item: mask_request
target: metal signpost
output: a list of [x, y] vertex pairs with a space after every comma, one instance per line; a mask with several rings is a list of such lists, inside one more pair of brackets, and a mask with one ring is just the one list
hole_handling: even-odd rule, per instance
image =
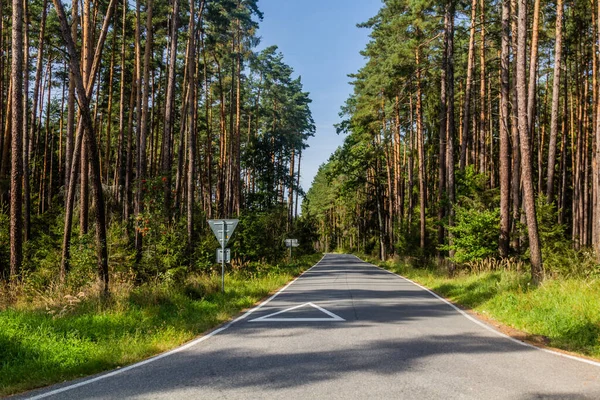
[[298, 240], [296, 239], [285, 239], [286, 248], [287, 246], [289, 249], [289, 254], [290, 260], [292, 257], [292, 248], [294, 247], [298, 247], [299, 245]]
[[231, 260], [231, 254], [230, 249], [225, 247], [238, 224], [239, 220], [235, 219], [225, 219], [221, 220], [208, 220], [209, 225], [215, 235], [221, 246], [217, 251], [216, 255], [217, 263], [221, 262], [222, 270], [222, 292], [224, 292], [224, 275], [225, 263], [229, 263]]

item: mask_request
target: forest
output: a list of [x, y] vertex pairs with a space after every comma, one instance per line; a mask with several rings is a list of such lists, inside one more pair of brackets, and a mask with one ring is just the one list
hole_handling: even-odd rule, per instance
[[315, 129], [309, 106], [311, 99], [276, 46], [261, 46], [256, 32], [263, 17], [256, 0], [195, 0], [103, 1], [18, 0], [0, 3], [0, 156], [0, 275], [6, 284], [25, 282], [40, 290], [56, 283], [74, 287], [98, 278], [108, 293], [111, 275], [125, 275], [140, 283], [159, 277], [177, 276], [193, 271], [211, 271], [216, 245], [206, 220], [213, 218], [241, 218], [238, 240], [234, 240], [234, 257], [238, 266], [253, 261], [276, 262], [286, 254], [283, 240], [297, 228], [302, 152]]
[[[343, 143], [320, 168], [306, 194], [299, 184], [309, 139], [318, 132], [311, 113], [311, 95], [274, 43], [261, 43], [259, 28], [263, 18], [259, 0], [0, 0], [0, 397], [117, 368], [173, 349], [210, 332], [209, 338], [264, 305], [289, 286], [284, 286], [321, 260], [353, 260], [353, 263], [327, 262], [305, 290], [289, 290], [305, 303], [311, 295], [327, 306], [350, 304], [352, 318], [359, 319], [354, 302], [380, 307], [391, 319], [359, 325], [374, 331], [376, 358], [392, 347], [382, 346], [378, 327], [394, 326], [393, 346], [405, 346], [395, 322], [406, 326], [468, 310], [468, 318], [513, 336], [514, 340], [600, 358], [600, 0], [382, 0], [377, 15], [365, 15], [358, 27], [371, 34], [362, 52], [364, 66], [351, 75], [350, 95], [341, 107], [335, 128]], [[503, 346], [483, 347], [471, 328], [451, 337], [427, 334], [418, 355], [435, 356], [422, 348], [439, 347], [470, 360], [476, 356], [507, 352]], [[230, 243], [232, 259], [221, 282], [214, 252], [219, 246], [206, 220], [235, 218], [240, 221]], [[255, 389], [259, 374], [270, 385], [277, 380], [245, 353], [237, 358], [210, 356], [229, 365], [251, 362], [250, 384]], [[323, 372], [332, 352], [311, 345], [302, 368]], [[402, 276], [435, 292], [438, 299], [411, 295]], [[386, 277], [363, 289], [357, 279], [368, 267]], [[353, 253], [401, 278], [355, 260], [321, 253]], [[432, 302], [444, 297], [458, 306], [431, 313]], [[343, 347], [344, 360], [357, 368], [352, 377], [365, 365]], [[301, 246], [288, 254], [284, 239], [297, 239]], [[302, 324], [300, 335], [325, 331]], [[386, 377], [404, 370], [373, 368]], [[247, 336], [273, 337], [255, 329]], [[287, 344], [276, 359], [290, 354]]]
[[600, 246], [600, 194], [598, 164], [600, 155], [599, 40], [600, 1], [485, 0], [458, 1], [406, 0], [385, 0], [378, 14], [359, 26], [371, 30], [370, 41], [362, 52], [366, 60], [364, 67], [351, 76], [354, 91], [340, 110], [343, 121], [337, 125], [338, 133], [346, 135], [344, 143], [320, 169], [304, 205], [304, 214], [316, 220], [320, 250], [344, 249], [377, 255], [382, 260], [395, 256], [435, 259], [453, 272], [457, 267], [478, 270], [483, 266], [499, 267], [528, 265], [534, 283], [550, 276], [599, 276], [597, 257]]

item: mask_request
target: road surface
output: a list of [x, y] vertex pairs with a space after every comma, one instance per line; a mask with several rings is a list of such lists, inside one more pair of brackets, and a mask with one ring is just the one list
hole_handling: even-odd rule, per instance
[[562, 356], [526, 346], [501, 335], [481, 322], [474, 321], [431, 293], [400, 277], [366, 263], [353, 256], [330, 254], [294, 282], [265, 303], [215, 332], [176, 351], [121, 370], [28, 393], [29, 398], [77, 399], [380, 399], [600, 399], [600, 365]]

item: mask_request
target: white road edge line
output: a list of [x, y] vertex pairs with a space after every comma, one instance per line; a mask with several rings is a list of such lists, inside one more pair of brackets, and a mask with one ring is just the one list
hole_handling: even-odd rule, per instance
[[[343, 318], [319, 306], [312, 303], [313, 302], [308, 302], [270, 314], [254, 319], [247, 321], [250, 322], [272, 322], [283, 322], [296, 321], [305, 322], [328, 321], [334, 322], [337, 321], [346, 321]], [[330, 316], [330, 318], [271, 318], [277, 315], [303, 307], [308, 305]]]
[[600, 368], [600, 362], [595, 361], [547, 349], [535, 346], [531, 344], [518, 340], [503, 333], [475, 318], [444, 298], [427, 288], [405, 277], [370, 263], [368, 263], [354, 255], [355, 257], [364, 262], [391, 274], [399, 277], [424, 290], [430, 294], [448, 305], [471, 321], [487, 330], [494, 333], [499, 336], [509, 340], [520, 345], [562, 357], [577, 361], [595, 366]]
[[84, 386], [128, 371], [145, 365], [177, 353], [192, 347], [224, 331], [236, 323], [246, 318], [273, 300], [301, 277], [319, 264], [325, 258], [325, 254], [316, 264], [315, 264], [293, 280], [266, 300], [246, 312], [237, 318], [227, 323], [223, 326], [201, 337], [179, 347], [169, 351], [128, 366], [102, 375], [79, 382], [75, 384], [60, 388], [28, 398], [28, 400], [36, 400], [45, 398]]

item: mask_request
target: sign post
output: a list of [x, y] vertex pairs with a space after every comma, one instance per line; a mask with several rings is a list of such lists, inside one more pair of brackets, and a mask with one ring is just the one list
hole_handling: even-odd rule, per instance
[[221, 241], [221, 247], [223, 254], [221, 255], [223, 255], [221, 259], [222, 273], [222, 293], [224, 293], [224, 279], [225, 259], [225, 254], [226, 226], [226, 222], [224, 219], [222, 222], [222, 228], [221, 232], [222, 236]]
[[292, 257], [292, 248], [294, 247], [298, 247], [299, 245], [298, 240], [296, 239], [285, 239], [286, 248], [287, 246], [289, 249], [289, 254], [290, 260]]
[[224, 277], [225, 263], [231, 261], [230, 250], [225, 248], [225, 247], [238, 224], [239, 220], [235, 219], [225, 219], [221, 220], [207, 220], [222, 248], [217, 250], [217, 262], [221, 262], [222, 272], [222, 292], [224, 292]]

